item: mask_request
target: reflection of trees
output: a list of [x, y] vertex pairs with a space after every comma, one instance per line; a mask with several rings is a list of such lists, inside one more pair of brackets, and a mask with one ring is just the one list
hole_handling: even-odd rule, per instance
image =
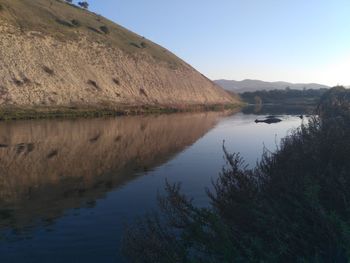
[[255, 101], [254, 106], [254, 112], [257, 113], [261, 111], [262, 107], [262, 100], [259, 96], [255, 96], [254, 101]]
[[315, 110], [316, 106], [310, 105], [252, 105], [246, 107], [242, 109], [242, 112], [246, 114], [256, 114], [267, 115], [265, 114], [278, 115], [287, 114], [294, 115], [309, 114], [313, 114]]

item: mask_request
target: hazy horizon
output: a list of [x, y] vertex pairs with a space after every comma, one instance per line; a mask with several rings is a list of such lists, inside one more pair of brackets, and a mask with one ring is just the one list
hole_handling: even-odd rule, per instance
[[[248, 80], [254, 81], [271, 82], [276, 83], [281, 82], [285, 82], [293, 84], [313, 84], [328, 85], [326, 84], [315, 82], [296, 82], [281, 80], [274, 80], [256, 79], [252, 78], [236, 79], [232, 79], [226, 78], [228, 79], [222, 78], [218, 79], [214, 79], [214, 81], [218, 81], [222, 80], [229, 81], [235, 81], [240, 82]], [[346, 84], [345, 86], [347, 86]]]
[[211, 79], [257, 79], [267, 81], [284, 81], [296, 83], [318, 83], [331, 86], [350, 84], [350, 75], [347, 71], [350, 67], [350, 36], [349, 32], [350, 24], [350, 3], [344, 0], [328, 1], [288, 1], [278, 2], [271, 0], [262, 2], [257, 0], [243, 1], [235, 1], [223, 0], [219, 4], [208, 0], [187, 2], [183, 0], [170, 2], [158, 0], [151, 0], [142, 2], [134, 0], [123, 1], [119, 0], [108, 0], [102, 1], [90, 0], [90, 9], [167, 48], [193, 66]]

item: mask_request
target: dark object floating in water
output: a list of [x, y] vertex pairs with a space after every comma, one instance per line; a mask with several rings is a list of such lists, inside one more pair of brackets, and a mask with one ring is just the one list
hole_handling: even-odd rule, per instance
[[275, 115], [271, 115], [264, 117], [267, 119], [274, 119], [279, 117], [281, 116]]
[[255, 122], [256, 123], [268, 123], [266, 124], [278, 123], [282, 121], [281, 119], [275, 117], [271, 117], [269, 118], [268, 118], [264, 120], [260, 120], [256, 119]]

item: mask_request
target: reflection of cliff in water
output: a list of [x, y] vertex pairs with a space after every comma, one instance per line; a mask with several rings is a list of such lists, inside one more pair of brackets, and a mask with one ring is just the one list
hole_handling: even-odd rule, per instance
[[30, 224], [37, 219], [51, 219], [59, 216], [67, 209], [81, 206], [85, 203], [91, 204], [109, 190], [137, 177], [139, 171], [146, 171], [163, 163], [186, 147], [192, 144], [214, 126], [222, 113], [210, 113], [176, 114], [172, 115], [123, 117], [114, 119], [35, 121], [25, 121], [4, 123], [0, 123], [0, 225], [5, 226], [20, 227]]

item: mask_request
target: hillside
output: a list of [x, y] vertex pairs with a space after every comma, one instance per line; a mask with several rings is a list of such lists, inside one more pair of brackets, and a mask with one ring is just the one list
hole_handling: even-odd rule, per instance
[[47, 110], [67, 108], [72, 109], [119, 109], [142, 106], [183, 108], [201, 105], [231, 104], [238, 102], [226, 92], [166, 49], [96, 14], [58, 0], [0, 0], [0, 109], [42, 109]]
[[222, 79], [220, 80], [215, 80], [214, 82], [223, 88], [227, 90], [239, 93], [248, 92], [252, 92], [262, 90], [274, 90], [285, 89], [288, 87], [291, 89], [303, 90], [304, 89], [318, 89], [331, 88], [325, 85], [313, 83], [309, 83], [305, 84], [301, 83], [296, 84], [292, 83], [279, 81], [277, 82], [267, 82], [259, 80], [252, 80], [248, 79], [240, 81], [230, 80], [226, 80]]

